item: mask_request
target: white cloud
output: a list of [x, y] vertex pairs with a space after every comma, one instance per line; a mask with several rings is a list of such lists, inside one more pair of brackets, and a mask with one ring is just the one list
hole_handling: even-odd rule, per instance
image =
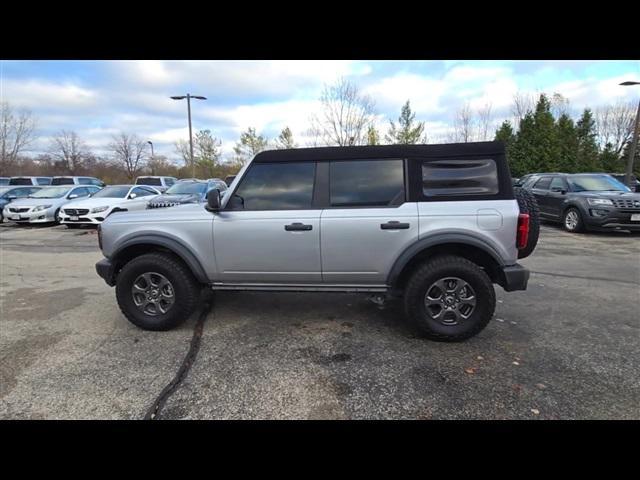
[[13, 106], [34, 109], [38, 108], [83, 109], [94, 107], [98, 104], [98, 96], [96, 91], [70, 83], [58, 83], [36, 80], [20, 81], [3, 77], [0, 81], [0, 97], [5, 101], [9, 101]]

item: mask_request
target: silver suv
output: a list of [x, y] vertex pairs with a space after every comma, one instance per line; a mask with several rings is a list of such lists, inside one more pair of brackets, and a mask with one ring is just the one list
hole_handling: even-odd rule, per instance
[[516, 262], [533, 251], [529, 230], [528, 202], [516, 199], [502, 143], [486, 142], [444, 145], [406, 145], [310, 148], [260, 152], [242, 171], [224, 198], [215, 188], [209, 193], [207, 203], [113, 215], [106, 219], [99, 232], [99, 242], [105, 258], [96, 264], [97, 273], [111, 286], [115, 286], [118, 303], [125, 316], [136, 325], [147, 330], [167, 330], [183, 322], [195, 310], [202, 285], [217, 290], [356, 292], [402, 297], [407, 317], [423, 335], [434, 340], [459, 341], [479, 333], [490, 321], [495, 305], [494, 283], [509, 291], [526, 289], [529, 272]]

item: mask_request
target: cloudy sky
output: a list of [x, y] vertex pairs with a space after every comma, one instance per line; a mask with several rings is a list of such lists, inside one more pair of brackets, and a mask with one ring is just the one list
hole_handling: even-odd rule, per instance
[[223, 142], [223, 151], [230, 152], [241, 131], [251, 126], [273, 139], [285, 125], [291, 127], [297, 142], [304, 145], [310, 115], [319, 108], [318, 98], [324, 85], [344, 76], [375, 99], [380, 129], [386, 130], [389, 118], [396, 120], [403, 103], [409, 98], [418, 119], [426, 122], [426, 129], [431, 141], [444, 140], [451, 129], [456, 109], [467, 102], [473, 108], [490, 103], [495, 122], [510, 117], [510, 108], [515, 92], [557, 92], [568, 98], [574, 111], [620, 100], [637, 100], [640, 95], [639, 87], [619, 87], [619, 82], [627, 80], [640, 81], [640, 61], [105, 61], [0, 61], [0, 99], [16, 107], [30, 109], [38, 119], [39, 140], [32, 147], [34, 153], [46, 151], [48, 142], [47, 137], [62, 129], [73, 130], [97, 153], [103, 153], [111, 135], [120, 131], [135, 133], [154, 142], [155, 152], [176, 159], [173, 143], [179, 139], [187, 139], [186, 102], [170, 100], [169, 96], [189, 93], [208, 97], [206, 101], [192, 101], [193, 130], [208, 129]]

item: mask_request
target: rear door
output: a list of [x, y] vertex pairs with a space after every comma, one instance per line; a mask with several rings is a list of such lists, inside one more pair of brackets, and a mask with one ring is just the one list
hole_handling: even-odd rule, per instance
[[323, 283], [328, 284], [371, 285], [384, 285], [388, 274], [395, 260], [404, 249], [418, 238], [418, 219], [417, 204], [406, 202], [405, 159], [373, 159], [369, 160], [344, 160], [325, 162], [319, 165], [328, 181], [327, 189], [328, 203], [321, 216], [321, 246]]
[[553, 177], [545, 176], [538, 179], [533, 185], [531, 189], [531, 192], [535, 197], [537, 201], [541, 215], [548, 216], [550, 215], [549, 209], [547, 201], [547, 196], [552, 178]]
[[321, 284], [320, 237], [320, 219], [321, 209], [315, 205], [315, 162], [279, 162], [275, 163], [252, 163], [224, 208], [215, 214], [213, 223], [214, 249], [219, 281], [229, 284]]
[[562, 212], [562, 207], [566, 198], [566, 194], [568, 190], [568, 185], [564, 178], [559, 176], [554, 176], [551, 181], [548, 193], [546, 197], [547, 214], [554, 217], [554, 218], [559, 220]]

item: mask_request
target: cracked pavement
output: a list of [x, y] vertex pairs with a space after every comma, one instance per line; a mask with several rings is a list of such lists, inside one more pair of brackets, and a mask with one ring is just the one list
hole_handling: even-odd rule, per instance
[[[463, 343], [447, 344], [419, 339], [403, 321], [400, 302], [391, 302], [381, 308], [356, 294], [217, 292], [206, 320], [197, 357], [186, 377], [166, 402], [159, 419], [640, 419], [640, 314], [640, 235], [623, 233], [571, 235], [552, 225], [544, 225], [536, 253], [521, 262], [533, 271], [527, 292], [506, 293], [498, 286], [496, 316], [481, 334]], [[197, 314], [171, 332], [145, 332], [129, 324], [118, 310], [114, 291], [95, 274], [94, 265], [101, 257], [94, 230], [69, 230], [62, 226], [30, 227], [1, 224], [0, 229], [0, 419], [140, 419], [166, 385], [174, 378], [189, 348]]]

